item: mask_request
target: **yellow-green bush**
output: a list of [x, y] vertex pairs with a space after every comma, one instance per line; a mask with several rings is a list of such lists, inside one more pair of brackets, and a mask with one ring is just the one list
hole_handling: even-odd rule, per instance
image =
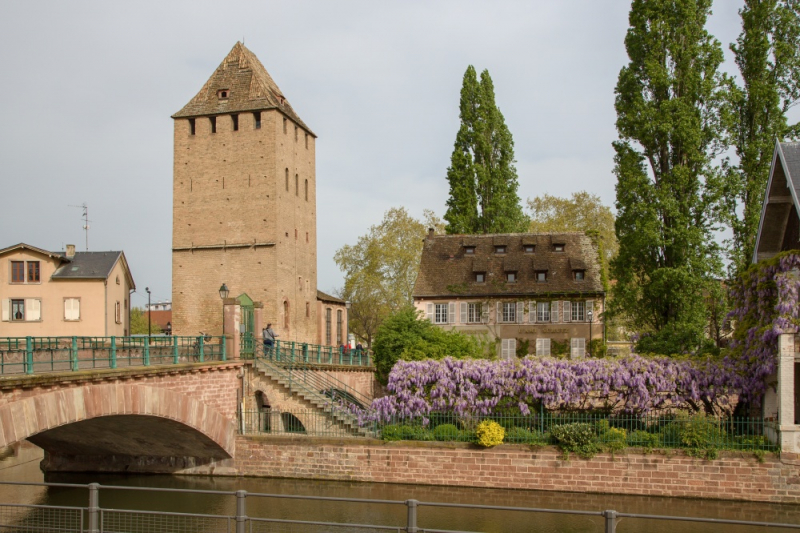
[[476, 432], [479, 445], [486, 447], [492, 447], [502, 443], [505, 435], [505, 430], [501, 425], [493, 421], [485, 420], [478, 425]]

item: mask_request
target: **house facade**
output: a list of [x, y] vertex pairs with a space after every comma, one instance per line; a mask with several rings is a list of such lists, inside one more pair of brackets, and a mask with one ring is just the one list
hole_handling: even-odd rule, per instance
[[75, 245], [67, 245], [65, 252], [52, 252], [21, 243], [0, 250], [0, 337], [49, 336], [122, 336], [130, 333], [130, 293], [136, 288], [123, 251], [98, 252], [75, 252]]
[[340, 346], [347, 343], [348, 329], [347, 331], [348, 317], [347, 301], [338, 298], [317, 290], [317, 314], [320, 318], [318, 329], [318, 344], [330, 346]]
[[606, 305], [597, 248], [585, 233], [496, 234], [480, 235], [435, 235], [431, 229], [424, 243], [420, 268], [413, 295], [415, 307], [436, 325], [496, 342], [498, 346], [498, 356], [505, 359], [531, 354], [540, 355], [566, 354], [572, 357], [584, 357], [590, 350], [589, 339], [603, 339], [604, 327], [602, 314]]

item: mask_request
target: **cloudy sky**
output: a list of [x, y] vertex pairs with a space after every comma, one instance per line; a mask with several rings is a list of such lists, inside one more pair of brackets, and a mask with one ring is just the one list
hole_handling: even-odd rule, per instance
[[[125, 250], [138, 288], [132, 305], [146, 304], [145, 285], [151, 288], [154, 301], [171, 298], [172, 121], [170, 117], [198, 91], [238, 39], [258, 56], [300, 116], [319, 136], [317, 147], [319, 289], [330, 292], [343, 283], [332, 256], [341, 245], [353, 243], [391, 207], [404, 206], [416, 217], [427, 207], [443, 216], [448, 189], [445, 177], [458, 125], [459, 89], [467, 65], [489, 70], [496, 88], [496, 100], [514, 137], [522, 200], [547, 192], [563, 196], [582, 189], [597, 194], [610, 206], [615, 201], [611, 142], [615, 139], [613, 99], [617, 73], [627, 60], [623, 45], [630, 3], [622, 0], [431, 1], [160, 1], [116, 2], [7, 0], [0, 3], [0, 65], [4, 87], [0, 105], [0, 248], [21, 242], [55, 251], [72, 242], [85, 249], [80, 204], [89, 205], [89, 250]], [[726, 70], [735, 70], [727, 46], [739, 34], [738, 0], [717, 1], [709, 27], [726, 49]]]

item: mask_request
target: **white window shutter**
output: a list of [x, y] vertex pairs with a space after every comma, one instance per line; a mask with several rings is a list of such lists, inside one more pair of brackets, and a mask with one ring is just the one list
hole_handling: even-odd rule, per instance
[[73, 307], [74, 319], [79, 321], [80, 317], [80, 299], [75, 298], [77, 299], [73, 299]]
[[434, 315], [433, 317], [434, 311], [434, 304], [429, 302], [426, 306], [426, 318], [431, 322], [435, 321], [434, 320]]
[[516, 307], [516, 322], [519, 323], [523, 323], [524, 317], [524, 302], [517, 302]]
[[2, 321], [10, 321], [10, 306], [11, 304], [10, 299], [3, 299], [2, 304], [1, 317]]
[[72, 300], [71, 298], [67, 298], [65, 299], [64, 300], [64, 319], [67, 320], [72, 320]]
[[551, 355], [550, 350], [551, 339], [547, 338], [543, 339], [542, 338], [543, 343], [543, 347], [544, 355], [549, 356]]
[[501, 339], [501, 359], [505, 360], [506, 358], [507, 360], [508, 344], [508, 339]]
[[508, 348], [508, 359], [514, 359], [516, 356], [516, 338], [511, 338], [513, 339], [508, 339], [509, 343]]
[[559, 321], [559, 301], [552, 301], [551, 304], [551, 322], [555, 323]]
[[460, 302], [460, 321], [463, 325], [464, 324], [468, 323], [468, 303], [464, 302]]
[[529, 304], [529, 318], [528, 322], [530, 323], [534, 323], [536, 322], [537, 312], [536, 302], [534, 301], [530, 301]]
[[589, 321], [588, 314], [591, 309], [593, 315], [593, 319], [592, 322], [594, 322], [594, 301], [592, 300], [587, 300], [586, 302], [586, 306], [585, 313], [586, 321]]
[[496, 312], [497, 318], [496, 322], [501, 324], [502, 320], [502, 303], [498, 302], [496, 305]]
[[572, 338], [571, 341], [571, 350], [570, 355], [572, 359], [577, 358], [577, 343], [578, 339], [576, 338]]
[[38, 299], [25, 299], [25, 321], [37, 321], [41, 320], [41, 301]]
[[448, 311], [448, 322], [452, 324], [453, 324], [457, 323], [456, 308], [456, 302], [449, 302]]
[[563, 304], [563, 321], [566, 322], [570, 322], [571, 320], [571, 302], [569, 301], [564, 301]]

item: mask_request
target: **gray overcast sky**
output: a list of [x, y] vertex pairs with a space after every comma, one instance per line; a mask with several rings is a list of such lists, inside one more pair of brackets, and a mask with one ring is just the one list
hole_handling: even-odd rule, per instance
[[[145, 285], [151, 288], [154, 300], [171, 298], [172, 121], [170, 117], [194, 96], [238, 39], [258, 56], [300, 116], [319, 136], [317, 147], [319, 289], [329, 292], [343, 283], [332, 256], [341, 245], [352, 244], [392, 206], [405, 206], [416, 217], [427, 207], [443, 216], [448, 189], [445, 177], [457, 129], [460, 84], [467, 65], [489, 70], [495, 85], [497, 102], [514, 137], [522, 200], [546, 192], [562, 196], [585, 189], [613, 205], [614, 88], [619, 70], [625, 63], [624, 39], [630, 2], [618, 0], [344, 2], [340, 1], [230, 1], [46, 2], [5, 0], [0, 5], [0, 68], [4, 81], [0, 127], [0, 248], [21, 242], [55, 251], [72, 242], [85, 249], [80, 209], [69, 206], [88, 202], [90, 219], [89, 250], [124, 249], [138, 288], [132, 305], [146, 304]], [[725, 70], [735, 71], [727, 45], [740, 33], [739, 0], [717, 1], [709, 27], [726, 51]]]

